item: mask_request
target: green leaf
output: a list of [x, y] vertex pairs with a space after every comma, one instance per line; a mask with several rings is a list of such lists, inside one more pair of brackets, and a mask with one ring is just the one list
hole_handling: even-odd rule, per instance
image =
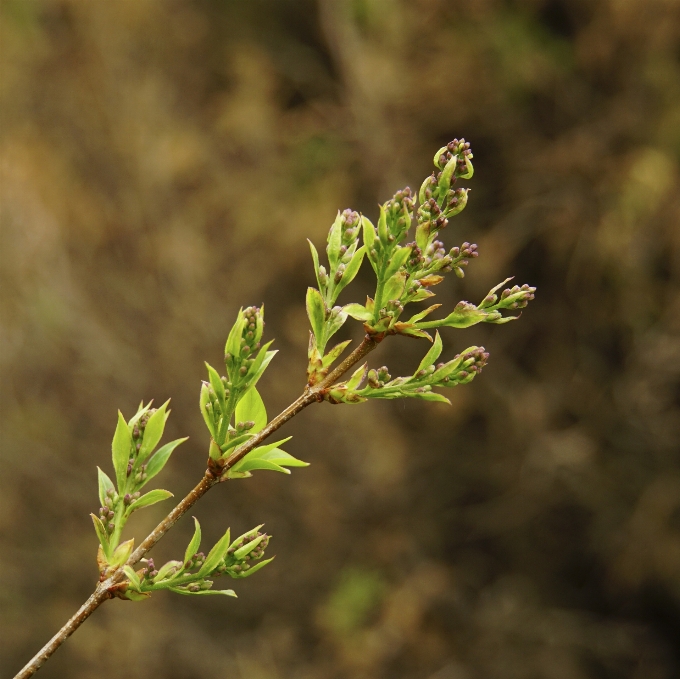
[[128, 588], [124, 595], [128, 600], [135, 601], [142, 601], [150, 598], [151, 594], [150, 592], [138, 592], [132, 589]]
[[230, 575], [234, 578], [240, 579], [248, 577], [256, 572], [265, 566], [269, 563], [274, 560], [275, 556], [270, 558], [259, 562], [253, 566], [247, 571], [243, 571], [237, 574]]
[[255, 425], [249, 430], [249, 434], [253, 434], [262, 430], [267, 425], [267, 413], [262, 399], [259, 393], [255, 387], [251, 387], [243, 395], [236, 405], [235, 416], [235, 422], [255, 421]]
[[206, 410], [206, 406], [210, 401], [208, 385], [203, 381], [201, 388], [199, 402], [199, 406], [204, 420], [211, 434], [212, 438], [216, 437], [215, 427], [212, 415]]
[[144, 482], [143, 485], [147, 483], [162, 470], [176, 447], [187, 440], [190, 437], [185, 437], [173, 441], [166, 444], [159, 449], [148, 462], [146, 471], [147, 477]]
[[222, 453], [226, 453], [232, 449], [237, 447], [251, 438], [253, 434], [247, 433], [236, 437], [223, 444], [220, 449]]
[[372, 320], [374, 314], [364, 306], [360, 304], [356, 303], [351, 303], [343, 307], [344, 311], [350, 316], [356, 320], [362, 321], [366, 322]]
[[451, 403], [449, 399], [438, 393], [430, 391], [431, 392], [409, 392], [408, 396], [414, 397], [419, 399], [428, 401], [433, 402], [442, 402], [451, 405]]
[[218, 398], [223, 411], [225, 410], [226, 396], [224, 386], [217, 371], [209, 364], [205, 362], [208, 371], [210, 383]]
[[128, 422], [128, 426], [131, 432], [135, 424], [139, 421], [139, 420], [150, 408], [154, 400], [151, 400], [145, 407], [142, 400], [139, 406], [138, 410], [132, 418]]
[[247, 456], [234, 466], [231, 471], [242, 473], [257, 470], [268, 470], [281, 472], [287, 474], [291, 473], [289, 470], [277, 464], [270, 461], [257, 458], [253, 459], [247, 459]]
[[201, 590], [194, 592], [174, 587], [168, 587], [167, 589], [178, 594], [194, 596], [192, 595], [224, 595], [232, 597], [237, 597], [236, 593], [232, 590]]
[[242, 335], [245, 319], [242, 309], [240, 309], [238, 313], [236, 321], [231, 329], [225, 346], [225, 353], [229, 353], [234, 357], [238, 358], [240, 355], [241, 347], [240, 343]]
[[379, 208], [380, 212], [379, 217], [377, 230], [379, 238], [382, 244], [388, 246], [389, 242], [388, 238], [390, 234], [387, 227], [387, 220], [385, 206], [380, 204]]
[[261, 347], [253, 362], [250, 367], [246, 376], [246, 382], [251, 386], [255, 386], [255, 385], [273, 358], [277, 351], [268, 351], [269, 346], [270, 347], [274, 340], [270, 340]]
[[339, 283], [337, 283], [333, 291], [333, 296], [332, 303], [334, 303], [341, 291], [354, 280], [362, 264], [365, 252], [365, 246], [361, 246], [355, 253], [347, 266]]
[[325, 347], [325, 343], [343, 326], [347, 319], [348, 315], [344, 310], [340, 310], [337, 314], [331, 316], [326, 324], [324, 340], [324, 349]]
[[277, 448], [281, 445], [292, 439], [292, 436], [286, 438], [276, 442], [257, 447], [250, 452], [244, 459], [251, 458], [261, 457], [265, 455], [269, 452]]
[[173, 577], [177, 574], [182, 567], [183, 563], [179, 561], [173, 560], [166, 563], [158, 570], [158, 574], [154, 578], [154, 583], [160, 582], [166, 579], [166, 576], [174, 569], [175, 569]]
[[130, 514], [139, 509], [155, 504], [171, 497], [173, 497], [173, 494], [166, 490], [160, 489], [155, 489], [143, 495], [131, 504], [127, 509], [127, 513]]
[[320, 347], [324, 345], [323, 335], [325, 320], [325, 304], [320, 292], [314, 288], [309, 287], [307, 291], [306, 300], [306, 307], [311, 327]]
[[[491, 315], [489, 312], [479, 309], [475, 306], [467, 302], [459, 302], [454, 309], [440, 324], [447, 327], [466, 328], [481, 322]], [[418, 327], [427, 327], [425, 324], [421, 323]], [[500, 314], [496, 312], [496, 316], [500, 317]]]
[[339, 250], [341, 246], [342, 230], [342, 217], [339, 210], [338, 213], [329, 233], [327, 251], [328, 257], [331, 267], [335, 268], [338, 262], [339, 256]]
[[109, 490], [114, 490], [114, 486], [110, 478], [97, 466], [98, 472], [98, 483], [99, 497], [101, 506], [105, 506], [106, 496], [107, 498], [106, 492]]
[[144, 461], [154, 449], [159, 442], [163, 434], [165, 423], [167, 419], [166, 412], [167, 407], [170, 401], [168, 400], [150, 417], [145, 427], [142, 443], [137, 458], [140, 463]]
[[347, 389], [351, 391], [356, 390], [361, 383], [365, 377], [367, 372], [367, 363], [365, 363], [355, 371], [346, 385]]
[[127, 479], [127, 468], [132, 445], [132, 437], [127, 423], [123, 417], [122, 413], [118, 410], [118, 420], [116, 429], [112, 443], [112, 458], [117, 480], [119, 494], [123, 494]]
[[184, 564], [191, 560], [192, 556], [197, 553], [200, 546], [201, 540], [201, 529], [200, 524], [196, 518], [197, 517], [193, 517], [195, 524], [195, 530], [191, 540], [186, 549], [184, 559]]
[[310, 463], [305, 462], [296, 458], [283, 450], [277, 448], [258, 458], [263, 459], [283, 467], [306, 467], [310, 465]]
[[264, 534], [247, 543], [234, 552], [233, 557], [238, 560], [241, 560], [251, 552], [265, 539]]
[[437, 330], [435, 337], [434, 343], [420, 363], [414, 374], [414, 375], [420, 371], [434, 364], [434, 363], [440, 355], [442, 351], [442, 340]]
[[408, 259], [411, 253], [411, 247], [398, 247], [389, 261], [386, 269], [384, 275], [385, 278], [389, 278], [402, 268]]
[[309, 466], [309, 463], [304, 462], [296, 458], [279, 448], [279, 446], [287, 442], [291, 437], [263, 446], [258, 447], [252, 450], [243, 460], [263, 459], [273, 463], [279, 466], [300, 467]]
[[441, 304], [435, 304], [416, 314], [409, 319], [406, 323], [412, 324], [417, 322], [421, 320], [428, 315], [438, 308], [442, 306]]
[[389, 301], [398, 301], [403, 293], [406, 280], [406, 272], [402, 270], [396, 273], [386, 281], [383, 292], [383, 306]]
[[329, 367], [342, 353], [346, 347], [350, 344], [352, 340], [347, 340], [337, 344], [323, 357], [322, 362], [322, 366], [325, 368]]
[[126, 562], [132, 553], [134, 546], [134, 538], [120, 544], [115, 550], [110, 561], [110, 565], [114, 567], [118, 567]]
[[123, 571], [130, 581], [130, 585], [134, 590], [139, 591], [141, 588], [141, 582], [137, 574], [131, 566], [125, 565], [123, 567]]
[[203, 565], [198, 572], [198, 576], [204, 576], [212, 572], [224, 558], [230, 545], [230, 529], [228, 529], [224, 535], [214, 546], [209, 552]]
[[444, 207], [441, 198], [444, 197], [444, 201], [446, 201], [446, 197], [450, 188], [454, 173], [456, 169], [459, 157], [457, 153], [449, 160], [443, 169], [440, 176], [438, 185], [440, 200], [438, 201], [440, 207]]
[[319, 279], [319, 258], [318, 253], [314, 245], [310, 239], [307, 239], [309, 244], [311, 253], [313, 260], [315, 274], [319, 290], [322, 290], [323, 288]]
[[361, 220], [365, 247], [367, 256], [375, 272], [377, 273], [377, 258], [372, 253], [375, 248], [377, 251], [377, 238], [375, 228], [368, 218], [367, 218], [362, 215]]
[[100, 519], [95, 514], [91, 514], [96, 534], [104, 552], [107, 557], [111, 556], [110, 555], [110, 545], [109, 541], [104, 525]]

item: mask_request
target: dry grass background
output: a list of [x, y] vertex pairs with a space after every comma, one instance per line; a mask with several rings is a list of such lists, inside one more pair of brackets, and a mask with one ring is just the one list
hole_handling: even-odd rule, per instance
[[[262, 384], [272, 414], [292, 400], [302, 388], [307, 334], [302, 297], [313, 276], [305, 237], [321, 243], [337, 209], [353, 207], [375, 218], [377, 202], [427, 174], [434, 149], [461, 134], [472, 142], [476, 169], [469, 207], [444, 233], [448, 246], [474, 240], [482, 251], [463, 281], [440, 286], [444, 304], [477, 299], [508, 274], [538, 286], [537, 298], [517, 324], [448, 333], [448, 352], [483, 342], [493, 357], [482, 378], [453, 392], [454, 405], [374, 402], [357, 407], [314, 406], [290, 424], [291, 452], [313, 464], [289, 477], [266, 473], [216, 489], [195, 508], [209, 539], [265, 521], [278, 559], [258, 576], [237, 584], [239, 600], [216, 601], [157, 595], [145, 604], [114, 602], [102, 607], [40, 673], [47, 679], [108, 677], [182, 679], [670, 679], [680, 675], [680, 10], [677, 0], [249, 0], [2, 0], [1, 310], [2, 324], [0, 663], [8, 677], [60, 626], [93, 587], [95, 539], [88, 514], [97, 508], [95, 465], [107, 466], [117, 407], [129, 414], [141, 398], [174, 399], [169, 435], [191, 435], [169, 466], [162, 483], [180, 497], [204, 471], [207, 443], [197, 404], [204, 359], [218, 365], [225, 336], [239, 306], [265, 301], [270, 334], [281, 351]], [[424, 345], [395, 338], [373, 361], [406, 371], [416, 364]], [[187, 518], [153, 551], [157, 562], [182, 550], [192, 531]], [[139, 537], [163, 515], [159, 506], [130, 525]]]

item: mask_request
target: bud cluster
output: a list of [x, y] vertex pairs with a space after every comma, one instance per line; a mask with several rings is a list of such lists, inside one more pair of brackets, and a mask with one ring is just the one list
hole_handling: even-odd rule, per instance
[[110, 536], [115, 531], [115, 511], [120, 499], [114, 489], [110, 488], [106, 492], [104, 504], [99, 510], [99, 517], [104, 527], [106, 534]]
[[330, 269], [328, 272], [324, 266], [318, 264], [318, 254], [313, 250], [320, 292], [327, 308], [332, 307], [341, 291], [354, 278], [363, 259], [363, 250], [358, 253], [361, 230], [361, 216], [357, 212], [350, 209], [346, 209], [339, 214], [330, 228], [328, 236], [327, 252]]
[[411, 226], [414, 209], [414, 201], [410, 187], [405, 187], [404, 189], [397, 191], [393, 197], [385, 203], [384, 208], [388, 230], [387, 237], [388, 243], [398, 243], [403, 240]]
[[152, 580], [158, 575], [158, 571], [155, 567], [153, 558], [148, 559], [143, 559], [141, 560], [144, 565], [143, 569], [137, 572], [138, 576], [143, 580]]
[[455, 157], [456, 163], [455, 176], [462, 176], [468, 173], [466, 158], [472, 159], [473, 156], [471, 150], [470, 143], [461, 138], [461, 140], [455, 139], [450, 142], [439, 151], [435, 159], [435, 164], [440, 170], [444, 170], [450, 161]]
[[139, 499], [140, 495], [141, 495], [139, 491], [137, 491], [131, 494], [127, 492], [123, 499], [123, 500], [126, 507], [130, 505], [138, 499]]
[[232, 383], [240, 383], [247, 375], [255, 360], [252, 355], [260, 349], [260, 342], [264, 327], [263, 312], [261, 308], [251, 306], [242, 311], [242, 331], [233, 346], [228, 345], [225, 351], [225, 362], [230, 379], [222, 378], [225, 389], [232, 389]]
[[205, 561], [205, 554], [202, 552], [197, 552], [190, 557], [184, 564], [184, 571], [190, 571], [195, 569], [199, 569]]
[[383, 366], [377, 370], [373, 369], [369, 370], [367, 377], [367, 381], [371, 388], [375, 389], [379, 389], [384, 387], [386, 383], [390, 381], [391, 377], [386, 366]]
[[264, 555], [265, 550], [269, 543], [270, 536], [255, 529], [234, 541], [230, 546], [224, 559], [212, 574], [215, 575], [220, 575], [225, 573], [235, 578], [247, 577], [255, 565], [253, 562], [260, 560]]
[[132, 429], [132, 436], [134, 451], [135, 453], [139, 453], [142, 443], [145, 429], [148, 422], [151, 417], [158, 410], [154, 408], [150, 408], [144, 412]]

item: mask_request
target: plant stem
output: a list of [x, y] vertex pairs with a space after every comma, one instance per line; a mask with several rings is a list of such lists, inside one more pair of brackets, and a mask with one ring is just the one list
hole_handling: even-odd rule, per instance
[[[226, 461], [222, 467], [223, 471], [229, 469], [280, 427], [306, 407], [312, 403], [322, 401], [325, 390], [376, 347], [380, 340], [367, 335], [359, 346], [318, 384], [312, 387], [307, 386], [303, 394], [278, 415], [263, 429], [236, 450]], [[94, 592], [80, 608], [54, 636], [26, 665], [13, 679], [26, 679], [32, 676], [90, 615], [105, 601], [113, 597], [117, 587], [126, 579], [122, 565], [106, 579], [98, 584]], [[221, 480], [209, 468], [202, 479], [194, 488], [158, 525], [132, 553], [125, 565], [134, 566], [163, 536], [209, 489]]]

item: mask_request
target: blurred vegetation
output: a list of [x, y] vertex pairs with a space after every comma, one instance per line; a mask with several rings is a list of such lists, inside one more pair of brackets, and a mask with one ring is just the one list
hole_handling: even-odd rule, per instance
[[[476, 241], [481, 252], [464, 281], [440, 291], [448, 308], [460, 299], [478, 300], [506, 274], [538, 286], [537, 298], [518, 323], [449, 333], [456, 345], [485, 344], [492, 358], [481, 379], [451, 394], [455, 404], [385, 403], [312, 407], [287, 426], [291, 453], [313, 464], [290, 478], [273, 473], [216, 489], [195, 508], [208, 539], [217, 538], [227, 523], [237, 534], [264, 520], [279, 558], [256, 578], [238, 583], [238, 601], [156, 596], [150, 603], [109, 603], [96, 613], [42, 670], [45, 677], [297, 679], [670, 679], [680, 672], [680, 8], [676, 0], [249, 0], [2, 0], [1, 142], [2, 423], [0, 629], [3, 668], [20, 668], [91, 592], [96, 574], [90, 512], [97, 509], [96, 465], [107, 466], [117, 407], [129, 416], [141, 398], [174, 399], [168, 436], [192, 435], [171, 461], [164, 485], [180, 497], [204, 471], [208, 446], [197, 402], [204, 358], [216, 365], [238, 306], [266, 302], [269, 331], [281, 352], [260, 384], [271, 414], [295, 398], [304, 381], [307, 333], [303, 299], [313, 274], [305, 237], [321, 243], [338, 209], [352, 207], [375, 219], [378, 202], [428, 173], [434, 148], [463, 135], [473, 143], [476, 173], [468, 209], [443, 233], [447, 246]], [[399, 372], [417, 365], [423, 345], [394, 337], [374, 360]], [[193, 528], [188, 517], [153, 551], [157, 562], [181, 551]], [[139, 537], [163, 515], [161, 506], [131, 524]]]

